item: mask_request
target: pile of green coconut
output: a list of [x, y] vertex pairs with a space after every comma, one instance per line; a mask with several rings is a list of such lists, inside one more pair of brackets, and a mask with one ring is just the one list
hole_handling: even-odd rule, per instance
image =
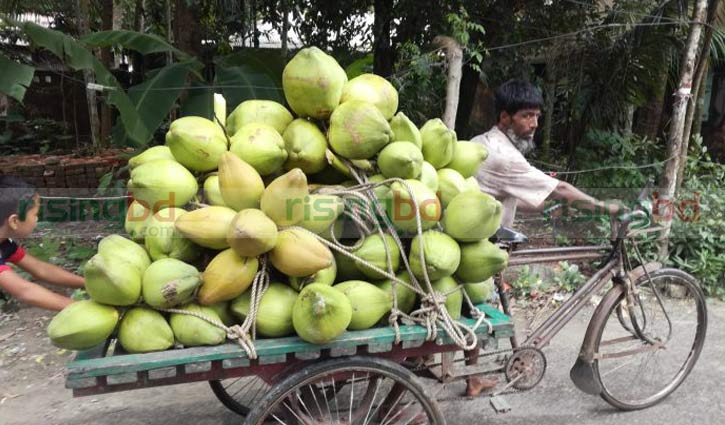
[[466, 309], [466, 297], [474, 304], [486, 301], [491, 291], [491, 277], [506, 266], [507, 254], [489, 241], [500, 225], [501, 204], [480, 190], [474, 175], [488, 154], [482, 145], [460, 140], [439, 118], [415, 125], [398, 107], [398, 93], [390, 82], [372, 73], [349, 78], [335, 59], [315, 47], [300, 50], [283, 70], [283, 87], [287, 105], [267, 100], [246, 100], [227, 114], [224, 98], [215, 96], [215, 120], [188, 115], [172, 122], [164, 145], [152, 147], [131, 159], [128, 189], [133, 198], [126, 217], [126, 235], [110, 235], [100, 242], [97, 253], [85, 266], [86, 289], [91, 299], [74, 303], [54, 317], [47, 330], [54, 345], [75, 350], [91, 348], [114, 336], [126, 352], [136, 353], [224, 343], [230, 326], [240, 325], [255, 338], [276, 338], [296, 335], [309, 343], [325, 344], [347, 332], [389, 325], [389, 316], [405, 318], [436, 298], [451, 319], [457, 320]]

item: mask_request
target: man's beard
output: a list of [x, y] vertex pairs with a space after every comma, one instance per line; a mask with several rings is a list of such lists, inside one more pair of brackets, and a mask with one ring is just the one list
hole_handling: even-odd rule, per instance
[[506, 132], [506, 134], [511, 141], [514, 146], [523, 154], [521, 155], [526, 155], [532, 151], [535, 147], [533, 139], [533, 133], [527, 137], [523, 137], [517, 136], [510, 127]]

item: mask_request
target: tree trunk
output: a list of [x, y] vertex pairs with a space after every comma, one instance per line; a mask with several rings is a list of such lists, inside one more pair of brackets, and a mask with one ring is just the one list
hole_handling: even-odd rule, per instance
[[706, 93], [706, 89], [709, 77], [709, 60], [708, 62], [708, 66], [706, 66], [705, 73], [700, 86], [699, 91], [699, 97], [698, 101], [696, 105], [692, 128], [691, 134], [697, 135], [701, 135], [702, 125], [702, 119], [704, 112], [705, 105], [704, 101]]
[[[101, 107], [100, 142], [105, 145], [110, 136], [111, 132], [113, 112], [110, 106], [104, 103]], [[101, 29], [105, 31], [113, 29], [114, 7], [114, 0], [102, 0], [101, 15], [102, 27]], [[113, 68], [113, 58], [109, 47], [100, 49], [101, 62], [109, 70]]]
[[638, 122], [635, 132], [638, 134], [651, 140], [656, 140], [659, 134], [665, 102], [665, 95], [668, 83], [668, 76], [669, 60], [666, 67], [665, 65], [660, 71], [657, 90], [646, 104], [640, 110]]
[[622, 132], [624, 136], [628, 138], [632, 136], [633, 132], [634, 115], [636, 110], [635, 105], [628, 104], [624, 112], [623, 123], [623, 127]]
[[680, 163], [684, 160], [681, 156], [688, 99], [691, 95], [696, 56], [701, 37], [702, 25], [707, 9], [707, 0], [696, 0], [692, 23], [681, 61], [681, 72], [679, 84], [675, 96], [667, 149], [667, 161], [660, 185], [660, 193], [657, 200], [657, 210], [664, 205], [670, 206], [664, 212], [665, 217], [661, 217], [663, 230], [658, 241], [659, 260], [663, 261], [669, 256], [669, 236], [674, 213], [673, 203], [677, 185], [677, 175]]
[[445, 49], [448, 62], [448, 72], [445, 110], [442, 118], [447, 127], [451, 129], [455, 129], [456, 119], [459, 101], [463, 62], [463, 52], [461, 46], [455, 39], [445, 36], [436, 36], [433, 43]]
[[393, 7], [393, 0], [374, 0], [374, 18], [373, 33], [374, 37], [373, 46], [373, 54], [374, 58], [373, 69], [374, 73], [386, 77], [390, 76], [393, 70], [394, 54], [391, 43], [391, 26]]
[[251, 20], [253, 31], [252, 35], [253, 37], [253, 44], [254, 48], [260, 48], [259, 32], [257, 22], [257, 4], [256, 0], [251, 0]]
[[545, 86], [544, 93], [545, 97], [542, 141], [541, 151], [543, 160], [547, 161], [550, 156], [550, 151], [552, 135], [554, 107], [556, 96], [556, 71], [554, 62], [555, 62], [554, 58], [549, 58], [546, 65], [545, 74]]
[[174, 29], [174, 39], [177, 48], [193, 56], [200, 57], [201, 51], [201, 35], [199, 22], [200, 18], [197, 9], [193, 6], [189, 6], [186, 0], [176, 0], [175, 10]]
[[[96, 91], [88, 88], [88, 85], [95, 82], [93, 72], [87, 69], [83, 71], [86, 96], [90, 124], [91, 142], [95, 150], [99, 149], [101, 144], [100, 131], [100, 122], [98, 114]], [[79, 35], [84, 35], [88, 33], [90, 28], [88, 20], [89, 12], [89, 0], [76, 0], [76, 11]]]
[[[717, 14], [718, 5], [720, 0], [711, 0], [707, 14], [707, 27], [705, 28], [704, 39], [700, 50], [696, 68], [694, 73], [693, 84], [693, 93], [687, 108], [684, 130], [684, 135], [681, 150], [681, 157], [686, 159], [688, 151], [690, 138], [692, 134], [693, 121], [696, 108], [700, 99], [701, 88], [705, 79], [713, 33], [713, 27]], [[678, 169], [677, 188], [681, 187], [686, 161], [682, 160]]]
[[[141, 82], [142, 78], [137, 82], [134, 77], [136, 75], [144, 75], [145, 69], [145, 60], [143, 55], [139, 52], [135, 51], [130, 52], [133, 71], [130, 83], [134, 85]], [[134, 17], [133, 30], [141, 33], [145, 32], [144, 29], [143, 13], [144, 15], [143, 0], [136, 0], [135, 4]]]
[[288, 43], [289, 21], [289, 9], [288, 0], [281, 0], [281, 12], [283, 21], [282, 22], [282, 28], [280, 36], [281, 40], [281, 53], [282, 57], [286, 58], [288, 53]]

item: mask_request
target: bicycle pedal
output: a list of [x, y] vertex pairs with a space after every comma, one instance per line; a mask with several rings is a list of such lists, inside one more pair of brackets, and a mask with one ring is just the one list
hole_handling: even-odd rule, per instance
[[498, 414], [502, 414], [507, 413], [511, 411], [511, 407], [504, 397], [498, 395], [490, 397], [490, 403], [493, 408]]

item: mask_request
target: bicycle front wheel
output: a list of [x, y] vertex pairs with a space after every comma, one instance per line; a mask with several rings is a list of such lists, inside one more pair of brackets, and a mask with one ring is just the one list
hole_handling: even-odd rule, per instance
[[612, 405], [623, 410], [636, 410], [646, 408], [658, 403], [676, 390], [688, 375], [696, 362], [703, 347], [707, 325], [707, 318], [705, 298], [695, 279], [687, 273], [674, 269], [659, 269], [635, 282], [639, 292], [636, 296], [627, 297], [625, 291], [615, 287], [602, 301], [597, 313], [606, 316], [597, 330], [593, 368], [595, 377], [601, 386], [601, 396]]

